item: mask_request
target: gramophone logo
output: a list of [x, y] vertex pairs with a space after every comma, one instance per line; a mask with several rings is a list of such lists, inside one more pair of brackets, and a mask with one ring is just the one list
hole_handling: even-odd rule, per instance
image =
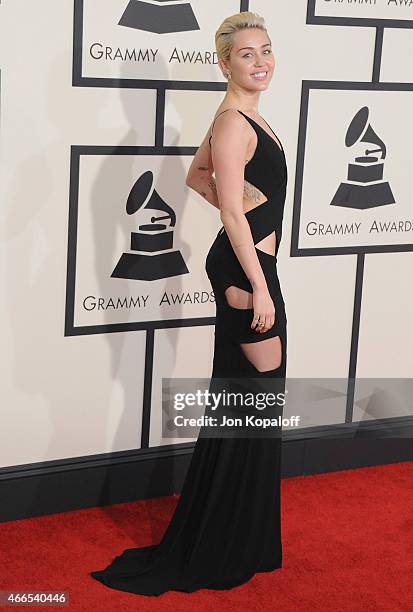
[[[150, 215], [150, 223], [144, 223], [138, 227], [139, 231], [131, 233], [130, 248], [132, 252], [122, 254], [110, 277], [138, 280], [155, 280], [190, 273], [180, 252], [173, 249], [173, 228], [176, 224], [176, 215], [172, 208], [160, 197], [154, 189], [148, 198], [153, 182], [153, 175], [152, 171], [147, 171], [138, 178], [131, 190], [126, 203], [126, 212], [130, 215], [134, 214], [141, 209], [140, 214], [144, 215], [143, 210], [154, 210], [165, 214], [160, 216]], [[163, 221], [168, 220], [169, 226]]]
[[345, 141], [346, 146], [350, 147], [360, 142], [369, 145], [365, 147], [364, 155], [355, 157], [354, 161], [348, 164], [347, 180], [352, 182], [341, 182], [330, 204], [334, 206], [339, 206], [362, 210], [396, 203], [388, 181], [383, 180], [384, 160], [386, 156], [386, 147], [384, 143], [375, 132], [368, 121], [369, 109], [365, 106], [360, 109], [353, 118], [347, 130]]
[[118, 24], [118, 25], [159, 34], [198, 30], [200, 28], [191, 6], [188, 2], [179, 0], [148, 0], [144, 1], [138, 0], [129, 0], [126, 8]]

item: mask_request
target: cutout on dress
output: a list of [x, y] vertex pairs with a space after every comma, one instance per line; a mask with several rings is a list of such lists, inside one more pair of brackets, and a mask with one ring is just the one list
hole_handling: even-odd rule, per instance
[[240, 343], [240, 346], [246, 357], [258, 372], [267, 372], [275, 370], [281, 366], [282, 360], [282, 343], [279, 335], [272, 337], [252, 342]]
[[225, 294], [227, 302], [231, 307], [238, 309], [251, 309], [253, 306], [253, 294], [250, 292], [238, 287], [233, 284], [225, 289]]
[[276, 234], [275, 230], [265, 237], [254, 246], [259, 250], [275, 257], [276, 245]]

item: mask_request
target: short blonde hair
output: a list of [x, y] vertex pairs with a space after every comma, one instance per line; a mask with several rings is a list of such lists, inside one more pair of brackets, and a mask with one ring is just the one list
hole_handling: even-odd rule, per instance
[[247, 28], [259, 28], [266, 32], [267, 32], [264, 19], [256, 13], [247, 11], [237, 13], [226, 18], [221, 24], [215, 34], [215, 43], [218, 60], [229, 60], [231, 50], [233, 46], [233, 36], [235, 32]]

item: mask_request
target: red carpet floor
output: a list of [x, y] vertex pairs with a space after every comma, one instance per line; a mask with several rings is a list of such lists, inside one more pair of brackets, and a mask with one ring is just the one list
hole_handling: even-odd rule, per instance
[[[0, 524], [0, 590], [65, 590], [70, 592], [70, 606], [51, 608], [93, 612], [140, 610], [210, 610], [216, 612], [218, 606], [224, 610], [267, 611], [384, 611], [413, 610], [413, 461], [282, 480], [282, 516], [284, 567], [271, 573], [257, 574], [247, 583], [228, 591], [213, 591], [205, 589], [192, 594], [170, 592], [155, 598], [115, 591], [99, 583], [89, 576], [90, 571], [102, 568], [125, 548], [146, 545], [160, 540], [178, 498], [172, 497], [70, 512]], [[8, 606], [1, 609], [17, 609]]]

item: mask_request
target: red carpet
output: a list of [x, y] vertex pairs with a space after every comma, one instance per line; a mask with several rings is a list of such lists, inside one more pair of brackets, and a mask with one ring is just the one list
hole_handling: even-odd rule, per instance
[[[104, 612], [138, 610], [215, 610], [218, 605], [226, 610], [265, 611], [344, 611], [348, 612], [413, 610], [413, 461], [282, 480], [282, 516], [284, 567], [271, 573], [257, 574], [247, 583], [229, 591], [202, 590], [192, 594], [172, 592], [154, 598], [115, 591], [100, 584], [88, 575], [90, 571], [102, 568], [125, 548], [146, 545], [160, 540], [178, 498], [172, 497], [64, 513], [0, 524], [1, 569], [0, 590], [67, 590], [70, 595], [71, 606], [51, 608]], [[17, 609], [8, 606], [1, 609]]]

